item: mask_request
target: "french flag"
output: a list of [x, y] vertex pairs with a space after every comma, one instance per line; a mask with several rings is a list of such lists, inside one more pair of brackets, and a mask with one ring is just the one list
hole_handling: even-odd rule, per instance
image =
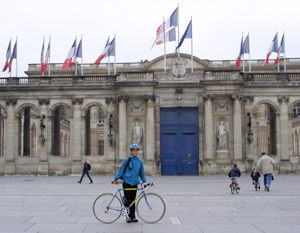
[[277, 36], [278, 33], [277, 32], [271, 44], [267, 54], [266, 62], [266, 66], [270, 65], [269, 64], [269, 58], [272, 52], [277, 52], [278, 45], [278, 41]]
[[67, 69], [71, 67], [72, 69], [72, 60], [74, 56], [75, 58], [76, 50], [76, 38], [71, 48], [68, 53], [66, 58], [62, 66], [62, 69]]
[[97, 65], [95, 69], [95, 70], [99, 67], [100, 63], [104, 57], [106, 57], [108, 53], [108, 51], [111, 45], [110, 46], [109, 40], [110, 39], [108, 39], [104, 49], [103, 51], [94, 63], [94, 64], [98, 64]]
[[10, 40], [6, 54], [6, 62], [4, 67], [2, 71], [3, 72], [5, 72], [8, 67], [9, 63], [9, 59], [11, 58], [11, 40]]
[[243, 51], [243, 46], [244, 48], [243, 43], [243, 38], [242, 36], [241, 42], [239, 55], [237, 59], [235, 65], [237, 70], [238, 69], [239, 69], [241, 59], [241, 55], [242, 56], [244, 52]]
[[9, 71], [7, 72], [11, 72], [11, 68], [13, 60], [14, 59], [18, 58], [17, 57], [17, 40], [15, 43], [11, 57], [7, 67], [9, 68]]
[[44, 59], [44, 39], [43, 42], [41, 53], [41, 57], [40, 60], [41, 64], [41, 68], [40, 73], [42, 74], [43, 73]]
[[[41, 61], [41, 73], [44, 73], [47, 68], [48, 64], [48, 61], [50, 57], [50, 40], [48, 46], [45, 57], [45, 61], [43, 61], [43, 64]], [[44, 48], [44, 43], [43, 45], [43, 50]], [[43, 51], [42, 52], [43, 54]], [[42, 58], [41, 59], [42, 61]]]
[[274, 63], [274, 65], [278, 65], [278, 63], [280, 59], [280, 55], [281, 53], [285, 53], [284, 38], [284, 34], [282, 37], [281, 43], [277, 51], [277, 58]]
[[157, 35], [164, 32], [162, 31], [165, 30], [165, 31], [174, 26], [178, 26], [178, 6], [171, 15], [164, 23], [164, 30], [163, 28], [163, 24], [161, 24], [158, 28], [156, 32]]
[[163, 44], [165, 39], [165, 42], [165, 43], [168, 42], [176, 41], [176, 30], [174, 26], [173, 28], [166, 33], [165, 34], [165, 38], [164, 37], [163, 34], [164, 33], [159, 34], [156, 39], [150, 50], [152, 49], [155, 44], [158, 45]]

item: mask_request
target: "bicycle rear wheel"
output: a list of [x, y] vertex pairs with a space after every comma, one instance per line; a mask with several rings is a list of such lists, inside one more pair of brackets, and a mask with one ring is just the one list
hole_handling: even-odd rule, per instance
[[240, 190], [238, 185], [236, 185], [235, 188], [237, 195], [239, 193], [239, 189]]
[[153, 193], [149, 193], [145, 194], [145, 193], [138, 199], [137, 204], [137, 213], [140, 219], [147, 223], [155, 223], [161, 220], [165, 214], [166, 208], [165, 203], [162, 198], [158, 195]]
[[105, 193], [96, 198], [93, 205], [93, 212], [95, 217], [100, 221], [104, 223], [111, 223], [116, 221], [120, 217], [121, 213], [121, 207], [122, 207], [120, 199], [116, 195], [114, 198], [114, 195], [110, 193]]
[[230, 187], [231, 189], [231, 193], [234, 194], [235, 190], [234, 185], [235, 184], [231, 183], [231, 187]]

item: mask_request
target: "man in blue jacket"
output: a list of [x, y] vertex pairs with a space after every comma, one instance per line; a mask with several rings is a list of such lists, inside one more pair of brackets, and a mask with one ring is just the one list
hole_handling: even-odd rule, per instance
[[[240, 177], [241, 175], [240, 169], [237, 167], [237, 162], [236, 164], [235, 162], [233, 167], [228, 174], [229, 177], [231, 178], [235, 178], [237, 185], [237, 189], [240, 189], [239, 185], [239, 181], [238, 181], [237, 177]], [[231, 183], [230, 186], [231, 188]]]
[[[129, 188], [137, 188], [138, 184], [140, 184], [140, 178], [145, 184], [146, 180], [145, 173], [143, 164], [142, 160], [138, 157], [139, 146], [136, 144], [132, 144], [130, 147], [131, 153], [131, 157], [125, 159], [122, 165], [119, 169], [116, 175], [112, 181], [111, 182], [115, 184], [117, 180], [122, 179], [123, 181], [123, 187], [124, 189]], [[124, 190], [124, 194], [129, 203], [127, 204], [130, 204], [136, 197], [137, 190]], [[135, 204], [133, 204], [130, 208], [129, 218], [127, 219], [126, 219], [128, 223], [133, 222], [138, 222], [138, 221], [135, 216]]]

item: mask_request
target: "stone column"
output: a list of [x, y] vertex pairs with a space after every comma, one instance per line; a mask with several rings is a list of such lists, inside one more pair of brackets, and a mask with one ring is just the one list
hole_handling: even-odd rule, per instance
[[234, 108], [233, 117], [233, 128], [234, 136], [233, 134], [234, 144], [234, 160], [238, 160], [241, 161], [242, 159], [242, 129], [241, 124], [242, 120], [241, 115], [241, 102], [243, 98], [243, 96], [241, 95], [232, 95], [231, 97], [233, 101]]
[[128, 96], [118, 96], [119, 104], [119, 160], [123, 161], [127, 156], [127, 154], [129, 150], [130, 149], [126, 148], [127, 140], [127, 126], [126, 128], [127, 120], [127, 113], [126, 109], [127, 109], [126, 105], [127, 105]]
[[15, 153], [17, 157], [18, 151], [15, 151], [15, 148], [19, 148], [14, 146], [16, 145], [14, 144], [18, 143], [18, 135], [15, 135], [15, 105], [17, 104], [17, 100], [15, 99], [8, 99], [6, 100], [7, 112], [7, 119], [6, 124], [4, 128], [4, 136], [5, 134], [4, 141], [4, 153], [3, 153], [6, 158], [5, 163], [5, 170], [4, 174], [7, 175], [14, 175], [15, 173]]
[[281, 152], [280, 150], [281, 156], [281, 160], [284, 161], [289, 161], [290, 158], [289, 153], [289, 133], [290, 135], [288, 120], [288, 109], [289, 97], [285, 96], [278, 96], [278, 101], [280, 105], [280, 142]]
[[[255, 123], [255, 118], [253, 115], [252, 110], [253, 96], [248, 96], [244, 98], [245, 105], [246, 119], [246, 129], [244, 135], [246, 139], [246, 159], [251, 162], [254, 160], [254, 145], [256, 142], [256, 137], [254, 141], [254, 130], [256, 122]], [[248, 127], [249, 120], [249, 116], [246, 115], [249, 113], [250, 113], [251, 121], [251, 125], [250, 130], [251, 128], [251, 133], [249, 136], [249, 125]]]
[[[40, 131], [37, 144], [38, 144], [39, 152], [38, 175], [48, 175], [49, 173], [47, 150], [47, 146], [49, 142], [51, 145], [51, 142], [47, 140], [48, 130], [52, 131], [48, 128], [51, 127], [47, 124], [47, 120], [48, 106], [50, 103], [50, 99], [39, 99], [38, 101], [40, 105], [41, 112], [39, 129]], [[45, 127], [46, 128], [41, 128], [41, 122]], [[42, 117], [45, 116], [45, 118]]]
[[83, 98], [76, 98], [71, 100], [74, 107], [74, 111], [72, 129], [71, 135], [70, 150], [70, 154], [72, 162], [72, 174], [81, 173], [82, 169], [82, 164], [81, 157], [83, 150], [82, 152], [81, 139], [81, 132], [83, 131], [82, 122], [83, 120], [81, 116], [81, 106], [83, 102]]
[[154, 161], [154, 119], [154, 106], [155, 96], [145, 96], [146, 101], [147, 100], [146, 119], [146, 160], [149, 161]]
[[215, 159], [214, 153], [213, 142], [215, 141], [213, 137], [214, 128], [213, 127], [213, 100], [215, 96], [211, 94], [205, 94], [204, 92], [203, 97], [204, 102], [205, 100], [205, 157], [205, 161], [211, 161]]

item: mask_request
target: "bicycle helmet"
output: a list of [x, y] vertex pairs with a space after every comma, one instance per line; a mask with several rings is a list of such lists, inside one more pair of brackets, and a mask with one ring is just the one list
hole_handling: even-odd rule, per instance
[[130, 150], [136, 149], [139, 150], [140, 149], [139, 145], [135, 144], [133, 144], [130, 146]]

